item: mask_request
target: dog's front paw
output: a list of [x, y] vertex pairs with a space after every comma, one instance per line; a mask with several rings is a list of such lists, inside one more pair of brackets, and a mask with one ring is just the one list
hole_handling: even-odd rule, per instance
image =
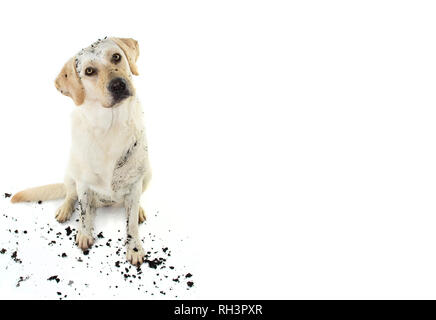
[[85, 250], [91, 247], [94, 242], [94, 240], [92, 236], [87, 234], [82, 231], [79, 230], [77, 234], [76, 235], [76, 243], [80, 249]]
[[139, 265], [143, 263], [144, 257], [145, 256], [143, 248], [140, 246], [136, 246], [134, 247], [128, 247], [127, 250], [127, 260], [133, 265]]
[[66, 221], [71, 217], [73, 209], [71, 205], [65, 203], [59, 207], [56, 212], [55, 217], [58, 222], [62, 223]]

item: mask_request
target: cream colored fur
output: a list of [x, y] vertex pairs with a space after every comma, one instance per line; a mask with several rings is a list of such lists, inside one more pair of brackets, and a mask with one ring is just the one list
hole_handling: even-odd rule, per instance
[[63, 183], [59, 183], [57, 184], [53, 184], [32, 188], [27, 189], [17, 193], [12, 197], [11, 202], [16, 203], [16, 202], [31, 201], [42, 201], [53, 200], [57, 199], [64, 198], [66, 194], [65, 187]]
[[[136, 63], [139, 50], [136, 40], [116, 38], [100, 41], [83, 50], [73, 58], [74, 63], [66, 72], [65, 65], [56, 81], [56, 87], [64, 94], [69, 95], [76, 103], [74, 88], [79, 88], [85, 92], [84, 97], [72, 114], [72, 141], [69, 161], [65, 176], [64, 184], [56, 184], [28, 189], [13, 195], [12, 202], [48, 200], [66, 197], [64, 202], [56, 213], [56, 219], [62, 223], [70, 218], [77, 200], [79, 204], [79, 230], [76, 236], [76, 244], [84, 250], [93, 245], [93, 218], [97, 207], [112, 205], [120, 205], [125, 207], [128, 219], [127, 228], [127, 259], [133, 264], [143, 263], [144, 252], [138, 233], [138, 223], [145, 221], [145, 212], [139, 205], [140, 196], [145, 190], [151, 177], [144, 123], [143, 112], [132, 82], [132, 68], [137, 74]], [[111, 94], [108, 90], [108, 83], [118, 76], [126, 80], [131, 95], [120, 102], [112, 102]], [[89, 64], [98, 69], [98, 75], [87, 77], [84, 70]], [[115, 65], [109, 58], [115, 53], [122, 55], [122, 60]], [[72, 86], [70, 82], [71, 77], [76, 85]], [[122, 49], [118, 43], [123, 43]]]

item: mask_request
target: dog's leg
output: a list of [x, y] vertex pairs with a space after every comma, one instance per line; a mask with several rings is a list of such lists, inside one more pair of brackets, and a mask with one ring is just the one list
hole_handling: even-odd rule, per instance
[[139, 202], [142, 189], [142, 180], [133, 185], [130, 193], [125, 197], [124, 201], [124, 205], [126, 210], [127, 218], [127, 260], [134, 265], [142, 264], [144, 256], [144, 253], [138, 231], [139, 219]]
[[93, 221], [95, 214], [96, 208], [94, 204], [94, 195], [92, 191], [88, 188], [82, 185], [78, 185], [77, 189], [79, 206], [79, 228], [78, 232], [76, 236], [76, 244], [83, 250], [87, 249], [95, 242], [92, 235], [93, 227]]
[[[151, 178], [151, 172], [149, 171], [147, 171], [142, 180], [142, 194], [146, 190]], [[146, 219], [146, 217], [145, 210], [141, 207], [139, 207], [139, 223], [143, 223]]]
[[74, 205], [77, 200], [77, 193], [75, 183], [71, 178], [67, 177], [64, 182], [66, 190], [66, 197], [63, 204], [57, 209], [55, 216], [56, 220], [61, 223], [67, 221], [71, 216], [74, 209]]

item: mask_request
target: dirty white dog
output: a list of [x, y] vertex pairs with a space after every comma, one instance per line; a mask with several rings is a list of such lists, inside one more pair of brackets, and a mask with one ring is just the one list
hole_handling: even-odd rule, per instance
[[56, 88], [63, 94], [72, 98], [78, 107], [72, 112], [72, 142], [69, 163], [63, 184], [55, 184], [24, 190], [14, 195], [11, 202], [48, 200], [66, 197], [65, 201], [56, 212], [56, 218], [60, 223], [70, 219], [77, 199], [80, 217], [79, 228], [76, 238], [77, 245], [84, 251], [93, 244], [93, 218], [98, 207], [113, 205], [124, 205], [127, 215], [127, 258], [134, 266], [143, 262], [144, 253], [138, 233], [138, 224], [145, 220], [145, 212], [140, 206], [140, 196], [145, 190], [151, 177], [143, 119], [143, 113], [132, 82], [132, 75], [138, 75], [136, 63], [139, 53], [139, 48], [136, 40], [124, 38], [105, 38], [82, 50], [67, 62], [55, 81]]

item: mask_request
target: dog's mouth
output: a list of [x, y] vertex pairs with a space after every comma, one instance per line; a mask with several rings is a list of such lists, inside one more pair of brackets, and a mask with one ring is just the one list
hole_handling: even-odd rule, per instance
[[112, 99], [109, 105], [104, 105], [105, 108], [115, 108], [117, 107], [128, 98], [132, 96], [131, 94], [125, 95], [116, 98], [112, 97]]
[[121, 102], [131, 96], [131, 93], [128, 91], [126, 91], [126, 92], [120, 95], [112, 95], [112, 104], [115, 105]]

